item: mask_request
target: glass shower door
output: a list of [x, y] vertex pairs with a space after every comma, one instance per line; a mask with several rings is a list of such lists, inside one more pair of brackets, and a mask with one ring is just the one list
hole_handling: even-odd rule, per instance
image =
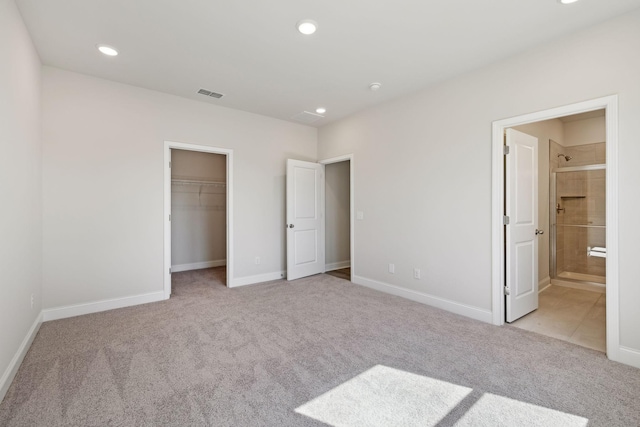
[[579, 281], [604, 284], [606, 275], [606, 170], [604, 165], [588, 166], [556, 169], [551, 178], [551, 220], [552, 228], [551, 269], [552, 277], [564, 280]]

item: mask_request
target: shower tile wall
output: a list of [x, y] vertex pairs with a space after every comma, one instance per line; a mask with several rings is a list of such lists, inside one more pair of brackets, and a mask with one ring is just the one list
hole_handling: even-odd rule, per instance
[[605, 276], [605, 258], [587, 257], [587, 247], [601, 246], [606, 247], [606, 231], [604, 227], [600, 228], [574, 227], [563, 225], [577, 225], [600, 226], [606, 225], [605, 178], [606, 174], [605, 170], [566, 172], [557, 174], [556, 193], [556, 204], [564, 209], [557, 212], [556, 256], [557, 274], [563, 271]]
[[563, 151], [559, 152], [572, 157], [572, 160], [567, 161], [563, 158], [558, 158], [556, 153], [556, 158], [559, 162], [558, 167], [584, 166], [585, 165], [602, 164], [606, 163], [606, 144], [604, 142], [599, 143], [575, 146], [563, 147], [559, 146]]

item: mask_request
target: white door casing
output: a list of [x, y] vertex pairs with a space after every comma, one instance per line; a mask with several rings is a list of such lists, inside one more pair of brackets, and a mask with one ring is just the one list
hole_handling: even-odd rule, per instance
[[509, 148], [509, 152], [506, 156], [506, 174], [505, 178], [506, 196], [505, 213], [509, 219], [509, 223], [506, 227], [506, 321], [511, 322], [538, 308], [538, 145], [538, 140], [534, 137], [512, 129], [506, 129], [506, 143]]
[[287, 262], [287, 279], [292, 280], [324, 272], [325, 263], [324, 244], [324, 165], [310, 162], [288, 159], [287, 164], [286, 192]]
[[503, 220], [505, 198], [504, 165], [504, 131], [512, 127], [601, 109], [605, 109], [606, 133], [606, 214], [607, 222], [606, 245], [607, 249], [606, 268], [606, 323], [607, 357], [612, 360], [640, 368], [640, 353], [622, 345], [620, 338], [619, 243], [619, 198], [618, 194], [619, 180], [618, 160], [619, 150], [619, 118], [618, 95], [607, 96], [494, 121], [492, 125], [492, 282], [492, 312], [494, 325], [503, 325], [505, 320], [505, 302], [504, 291], [506, 262], [504, 248], [505, 240]]

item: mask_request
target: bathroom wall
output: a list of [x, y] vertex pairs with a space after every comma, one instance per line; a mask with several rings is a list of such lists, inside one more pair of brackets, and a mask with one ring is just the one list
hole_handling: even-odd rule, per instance
[[173, 272], [226, 265], [226, 155], [180, 150], [172, 150], [172, 179], [194, 180], [223, 183], [219, 186], [209, 185], [205, 186], [176, 183], [172, 184], [172, 197], [171, 201], [172, 211], [172, 268]]
[[572, 121], [566, 121], [564, 124], [565, 139], [563, 145], [568, 147], [578, 145], [590, 144], [604, 142], [606, 138], [605, 116], [603, 114], [602, 116]]

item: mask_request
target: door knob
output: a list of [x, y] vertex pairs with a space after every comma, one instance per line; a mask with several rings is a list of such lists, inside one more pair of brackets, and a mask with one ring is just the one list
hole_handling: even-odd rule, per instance
[[536, 229], [535, 232], [536, 235], [540, 235], [544, 234], [544, 230], [538, 229]]
[[294, 228], [294, 224], [289, 224], [289, 228]]

